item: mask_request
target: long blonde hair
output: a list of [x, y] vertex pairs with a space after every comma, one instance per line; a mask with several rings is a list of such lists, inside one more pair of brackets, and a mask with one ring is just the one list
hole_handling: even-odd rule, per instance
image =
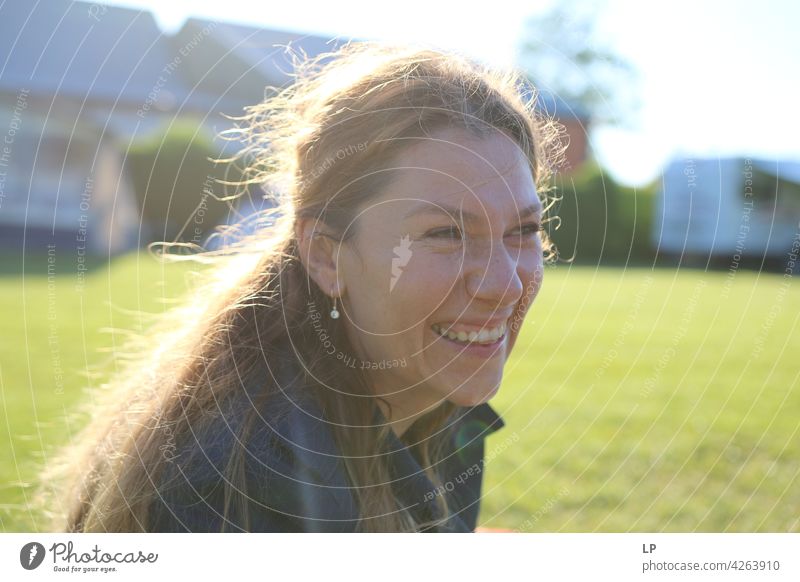
[[[311, 281], [300, 259], [294, 226], [297, 219], [312, 216], [342, 234], [352, 219], [356, 208], [384, 186], [382, 169], [409, 141], [397, 138], [420, 136], [438, 128], [458, 126], [481, 136], [496, 128], [512, 137], [527, 157], [540, 196], [547, 202], [552, 173], [564, 157], [563, 126], [535, 110], [536, 94], [517, 71], [499, 72], [462, 56], [428, 48], [358, 42], [312, 59], [296, 59], [295, 82], [284, 90], [274, 90], [262, 103], [248, 108], [229, 133], [244, 144], [234, 161], [246, 167], [244, 188], [259, 185], [275, 196], [279, 206], [263, 214], [265, 227], [222, 250], [201, 252], [191, 258], [213, 265], [185, 302], [161, 317], [159, 323], [126, 350], [137, 356], [103, 388], [93, 417], [79, 437], [45, 471], [41, 499], [52, 522], [52, 531], [148, 531], [150, 508], [159, 495], [159, 481], [167, 461], [164, 447], [214, 415], [222, 402], [241, 392], [243, 379], [284, 345], [294, 346], [298, 384], [317, 399], [329, 420], [359, 506], [361, 531], [416, 531], [430, 524], [421, 523], [395, 499], [381, 448], [391, 428], [373, 425], [376, 402], [360, 370], [345, 366], [328, 354], [312, 330], [308, 304], [330, 305], [330, 298]], [[459, 410], [446, 403], [416, 421], [402, 438], [417, 447], [423, 467], [434, 484], [441, 483], [435, 469], [445, 448], [446, 428]], [[225, 515], [235, 510], [246, 517], [241, 527], [248, 530], [243, 447], [234, 446], [224, 471]], [[248, 411], [235, 442], [243, 443], [257, 420], [258, 404]], [[264, 376], [260, 402], [268, 401], [281, 387], [277, 381]], [[332, 340], [344, 353], [354, 353], [345, 333], [333, 325]], [[450, 514], [444, 496], [436, 496], [446, 520]], [[554, 249], [545, 236], [543, 243], [549, 259]], [[174, 260], [186, 260], [186, 255], [166, 255]]]

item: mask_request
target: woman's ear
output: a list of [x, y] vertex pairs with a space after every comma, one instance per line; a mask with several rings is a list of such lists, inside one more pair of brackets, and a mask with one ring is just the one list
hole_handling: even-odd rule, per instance
[[339, 277], [337, 277], [337, 256], [340, 243], [325, 224], [316, 219], [308, 218], [298, 218], [295, 224], [295, 235], [297, 239], [300, 259], [307, 272], [323, 292], [333, 297], [340, 297], [344, 290], [340, 288]]

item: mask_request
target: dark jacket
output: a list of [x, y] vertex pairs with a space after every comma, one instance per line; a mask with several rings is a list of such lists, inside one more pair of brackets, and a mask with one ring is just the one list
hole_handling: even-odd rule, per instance
[[[288, 415], [271, 415], [282, 398], [275, 398], [262, 414], [246, 443], [237, 443], [235, 422], [242, 414], [223, 414], [178, 446], [174, 455], [170, 454], [159, 498], [152, 507], [149, 532], [205, 532], [222, 531], [225, 499], [222, 473], [233, 446], [246, 446], [245, 479], [248, 504], [249, 528], [234, 506], [230, 509], [224, 531], [282, 532], [353, 532], [359, 517], [355, 499], [328, 423], [323, 420], [318, 405], [310, 398], [291, 404]], [[393, 481], [392, 486], [399, 500], [418, 517], [438, 516], [435, 496], [446, 495], [454, 516], [443, 525], [426, 531], [470, 532], [475, 530], [480, 504], [485, 437], [505, 425], [488, 403], [474, 407], [460, 408], [444, 460], [439, 467], [442, 485], [436, 488], [422, 470], [415, 450], [404, 445], [392, 430], [385, 449]], [[242, 398], [241, 406], [253, 406], [249, 398]], [[376, 421], [386, 422], [378, 410]]]

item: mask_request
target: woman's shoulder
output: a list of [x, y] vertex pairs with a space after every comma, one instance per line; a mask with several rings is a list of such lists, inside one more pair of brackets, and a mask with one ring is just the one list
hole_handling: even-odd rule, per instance
[[422, 502], [429, 502], [439, 495], [445, 496], [454, 515], [453, 522], [440, 531], [474, 531], [476, 526], [480, 509], [482, 494], [483, 474], [485, 466], [486, 437], [503, 427], [504, 422], [498, 413], [487, 403], [471, 407], [458, 408], [453, 424], [449, 446], [438, 468], [441, 480], [441, 485], [423, 492]]
[[484, 438], [504, 427], [505, 423], [502, 417], [487, 403], [475, 406], [466, 408], [461, 420], [463, 426], [474, 433], [477, 438]]
[[453, 423], [451, 444], [462, 459], [468, 458], [474, 462], [483, 457], [485, 446], [485, 439], [505, 426], [504, 420], [487, 402], [476, 406], [460, 408]]
[[[228, 530], [267, 531], [350, 531], [354, 529], [358, 514], [340, 454], [336, 447], [331, 431], [314, 399], [301, 390], [283, 389], [269, 396], [264, 405], [257, 404], [250, 389], [244, 389], [238, 398], [221, 408], [210, 422], [184, 439], [174, 458], [168, 461], [162, 488], [159, 516], [154, 525], [156, 531], [219, 531], [226, 520]], [[246, 501], [249, 526], [240, 514], [225, 518], [224, 503], [231, 493]], [[227, 478], [234, 455], [239, 455], [241, 482], [235, 483]], [[181, 514], [189, 519], [188, 527], [181, 527]], [[244, 425], [249, 414], [249, 431]]]

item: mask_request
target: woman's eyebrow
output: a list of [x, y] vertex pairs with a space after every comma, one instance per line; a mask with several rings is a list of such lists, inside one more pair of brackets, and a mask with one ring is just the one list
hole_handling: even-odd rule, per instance
[[[455, 222], [460, 222], [457, 217], [462, 217], [464, 221], [474, 223], [485, 219], [485, 215], [480, 215], [461, 209], [441, 204], [423, 203], [410, 210], [403, 218], [408, 218], [424, 214], [445, 214]], [[537, 213], [542, 209], [541, 203], [533, 203], [520, 210], [519, 215], [519, 219], [521, 220]]]

